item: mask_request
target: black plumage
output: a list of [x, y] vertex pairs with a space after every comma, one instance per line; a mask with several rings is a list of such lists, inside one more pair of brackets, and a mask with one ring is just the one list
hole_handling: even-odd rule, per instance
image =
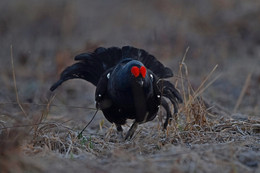
[[118, 131], [122, 132], [122, 127], [120, 126], [125, 124], [127, 119], [134, 119], [134, 122], [127, 134], [126, 139], [132, 137], [138, 125], [145, 122], [153, 120], [156, 116], [160, 105], [164, 107], [167, 113], [166, 120], [163, 127], [166, 128], [169, 120], [172, 116], [169, 106], [165, 98], [168, 98], [174, 106], [174, 113], [178, 113], [178, 103], [183, 102], [180, 94], [173, 84], [163, 78], [168, 78], [173, 76], [172, 70], [166, 67], [153, 56], [143, 50], [128, 46], [124, 47], [120, 48], [115, 47], [107, 48], [100, 47], [91, 53], [84, 53], [77, 56], [74, 59], [78, 62], [66, 68], [61, 74], [60, 79], [49, 89], [53, 91], [66, 80], [77, 78], [85, 79], [96, 86], [95, 101], [96, 99], [96, 107], [101, 110], [108, 121], [116, 124]]

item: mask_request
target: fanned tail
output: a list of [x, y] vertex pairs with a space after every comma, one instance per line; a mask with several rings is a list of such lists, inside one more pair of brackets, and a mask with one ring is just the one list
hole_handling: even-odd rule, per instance
[[144, 50], [129, 46], [125, 46], [121, 48], [116, 47], [106, 48], [101, 47], [97, 48], [94, 52], [90, 53], [84, 53], [79, 55], [75, 57], [75, 60], [85, 61], [89, 61], [89, 59], [93, 59], [97, 60], [101, 65], [102, 63], [103, 71], [103, 72], [119, 63], [122, 59], [129, 58], [134, 59], [140, 61], [149, 69], [160, 78], [168, 78], [173, 76], [173, 74], [172, 70], [167, 67], [166, 67], [152, 55], [147, 52]]
[[130, 46], [125, 46], [123, 47], [122, 48], [122, 57], [125, 58], [130, 58], [135, 59], [142, 62], [145, 66], [149, 69], [160, 78], [168, 78], [173, 76], [173, 74], [172, 70], [167, 67], [166, 67], [160, 62], [152, 55], [142, 49], [138, 49]]
[[99, 80], [104, 72], [118, 64], [121, 60], [127, 58], [131, 58], [140, 61], [149, 69], [160, 78], [166, 78], [174, 76], [171, 69], [167, 68], [154, 57], [144, 50], [135, 48], [130, 46], [125, 46], [121, 48], [116, 47], [106, 48], [101, 47], [97, 48], [94, 52], [90, 53], [83, 53], [75, 57], [75, 61], [80, 61], [68, 67], [61, 73], [60, 78], [55, 84], [54, 83], [50, 89], [52, 92], [65, 81], [72, 79], [78, 78], [86, 80], [90, 82], [96, 86]]

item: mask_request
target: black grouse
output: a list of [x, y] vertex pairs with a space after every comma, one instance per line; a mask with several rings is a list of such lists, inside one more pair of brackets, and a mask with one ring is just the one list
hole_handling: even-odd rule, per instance
[[75, 60], [80, 61], [68, 67], [61, 73], [60, 78], [49, 90], [53, 91], [66, 80], [78, 78], [86, 80], [96, 86], [95, 100], [97, 109], [101, 109], [108, 122], [115, 123], [118, 131], [122, 133], [123, 130], [121, 126], [125, 124], [127, 119], [134, 119], [134, 122], [126, 135], [125, 139], [132, 137], [139, 124], [153, 120], [156, 116], [161, 104], [165, 109], [167, 114], [164, 126], [166, 128], [170, 119], [172, 116], [168, 103], [165, 98], [168, 98], [174, 106], [174, 114], [178, 113], [178, 103], [182, 103], [182, 99], [180, 94], [173, 84], [163, 78], [168, 78], [173, 76], [172, 70], [166, 67], [155, 58], [155, 57], [144, 50], [135, 48], [130, 46], [125, 46], [121, 48], [114, 47], [108, 48], [99, 47], [93, 53], [84, 53], [76, 56]]

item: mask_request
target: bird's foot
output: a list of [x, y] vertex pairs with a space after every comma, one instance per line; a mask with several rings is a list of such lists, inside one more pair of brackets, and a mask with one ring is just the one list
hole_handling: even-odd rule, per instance
[[133, 137], [134, 133], [135, 132], [137, 128], [139, 123], [135, 122], [134, 122], [132, 126], [130, 128], [126, 135], [125, 140], [130, 139]]
[[116, 124], [117, 130], [117, 134], [122, 138], [120, 139], [124, 139], [123, 134], [123, 130], [121, 126], [122, 125]]

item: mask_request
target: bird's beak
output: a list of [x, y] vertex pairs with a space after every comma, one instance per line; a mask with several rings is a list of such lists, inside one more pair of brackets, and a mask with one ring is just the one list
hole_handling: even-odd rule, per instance
[[138, 79], [140, 80], [137, 80], [137, 83], [142, 87], [143, 87], [144, 81], [142, 79]]

